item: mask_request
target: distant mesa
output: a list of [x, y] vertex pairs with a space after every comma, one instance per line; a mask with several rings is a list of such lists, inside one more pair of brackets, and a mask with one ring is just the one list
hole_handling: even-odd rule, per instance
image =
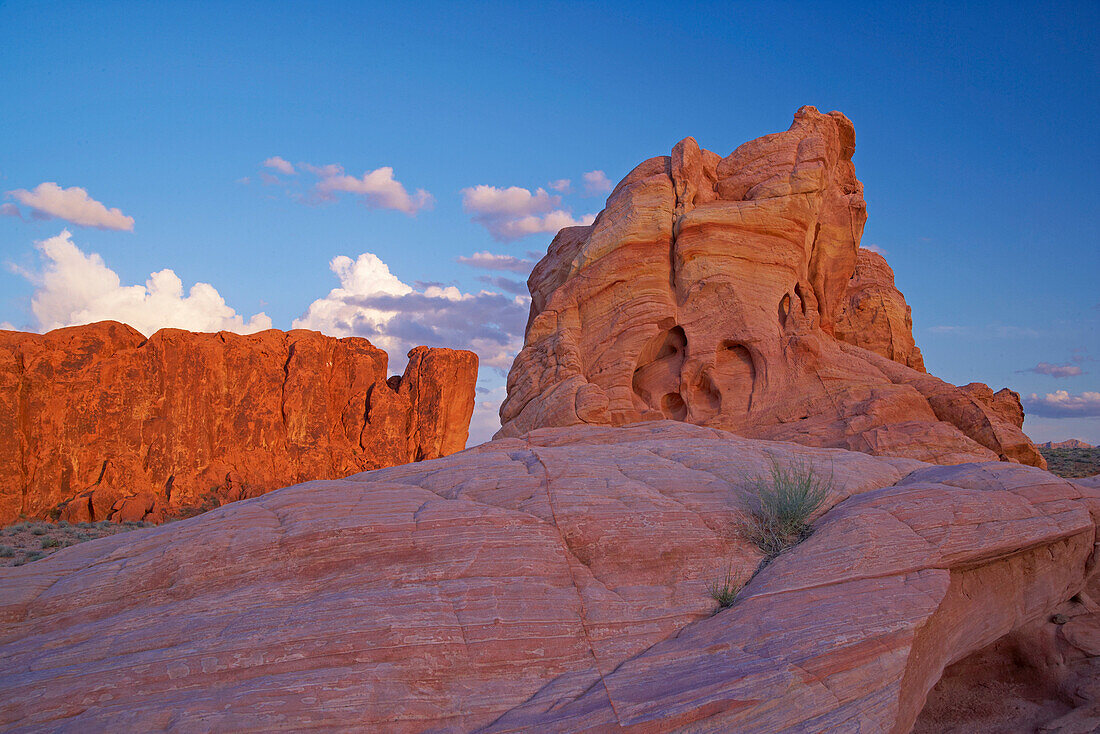
[[1049, 441], [1038, 445], [1043, 449], [1091, 449], [1096, 447], [1091, 444], [1085, 442], [1077, 439], [1070, 439], [1058, 442]]
[[73, 522], [105, 519], [162, 521], [174, 513], [253, 496], [297, 482], [343, 477], [353, 473], [447, 455], [465, 448], [473, 408], [478, 359], [472, 352], [418, 347], [412, 350], [403, 376], [387, 378], [388, 355], [362, 338], [337, 339], [306, 330], [205, 334], [165, 328], [147, 339], [129, 326], [112, 321], [36, 334], [0, 331], [0, 465], [0, 524], [24, 514], [33, 518], [54, 515]]
[[913, 337], [910, 311], [883, 256], [859, 246], [867, 214], [861, 185], [851, 160], [856, 146], [853, 125], [843, 114], [802, 107], [788, 130], [749, 141], [724, 158], [686, 137], [670, 153], [642, 162], [619, 183], [592, 225], [562, 229], [529, 277], [532, 305], [523, 348], [512, 366], [498, 437], [513, 437], [548, 426], [619, 425], [654, 419], [670, 419], [723, 429], [746, 437], [774, 439], [947, 464], [998, 459], [1044, 467], [1044, 459], [1022, 430], [1023, 413], [1018, 393], [1005, 389], [996, 392], [977, 382], [960, 388], [928, 375]]

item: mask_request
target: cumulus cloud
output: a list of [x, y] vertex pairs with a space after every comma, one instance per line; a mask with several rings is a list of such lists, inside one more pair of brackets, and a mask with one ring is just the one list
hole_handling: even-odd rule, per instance
[[364, 173], [362, 177], [349, 176], [339, 164], [316, 166], [303, 164], [303, 168], [317, 176], [318, 180], [314, 187], [314, 197], [320, 201], [335, 201], [340, 193], [347, 193], [359, 196], [364, 204], [369, 207], [395, 210], [411, 215], [431, 206], [434, 200], [430, 193], [420, 188], [413, 194], [409, 194], [404, 185], [394, 178], [394, 171], [392, 167], [386, 166]]
[[32, 281], [36, 287], [30, 306], [41, 331], [105, 320], [114, 320], [126, 323], [148, 336], [164, 326], [206, 332], [223, 330], [245, 333], [271, 328], [271, 320], [263, 313], [256, 314], [247, 322], [230, 307], [211, 284], [196, 282], [185, 296], [180, 278], [170, 268], [151, 274], [144, 285], [122, 286], [118, 274], [108, 267], [100, 255], [83, 253], [72, 241], [70, 231], [64, 230], [58, 236], [35, 243], [44, 264], [41, 272], [15, 271]]
[[408, 350], [417, 345], [439, 346], [468, 349], [478, 353], [482, 365], [506, 369], [522, 344], [523, 330], [526, 322], [529, 299], [521, 296], [511, 297], [495, 292], [464, 293], [452, 286], [428, 285], [419, 291], [394, 276], [383, 261], [372, 253], [363, 253], [355, 259], [341, 255], [330, 261], [330, 267], [341, 283], [325, 297], [314, 301], [304, 315], [293, 323], [294, 328], [315, 329], [334, 336], [364, 336], [390, 354], [393, 371], [399, 371]]
[[565, 227], [592, 224], [596, 215], [586, 215], [578, 220], [568, 211], [560, 208], [562, 197], [550, 194], [540, 187], [533, 193], [527, 189], [514, 186], [503, 188], [485, 185], [462, 189], [464, 209], [472, 215], [473, 219], [484, 226], [496, 240], [503, 241], [518, 239], [535, 233], [556, 232]]
[[584, 189], [586, 195], [593, 196], [608, 193], [612, 190], [612, 186], [611, 182], [602, 170], [595, 170], [583, 174]]
[[559, 179], [549, 183], [550, 188], [561, 193], [569, 193], [571, 189], [571, 179]]
[[1079, 394], [1071, 394], [1063, 389], [1042, 396], [1033, 393], [1023, 400], [1025, 410], [1030, 414], [1050, 418], [1075, 418], [1100, 416], [1100, 392], [1085, 391]]
[[286, 175], [296, 175], [296, 171], [293, 165], [288, 161], [279, 156], [274, 156], [265, 160], [262, 165], [265, 167], [270, 168]]
[[12, 323], [7, 321], [2, 321], [4, 322], [0, 322], [0, 330], [13, 331], [17, 331], [16, 327]]
[[455, 258], [457, 262], [481, 269], [523, 273], [528, 273], [534, 265], [534, 261], [501, 254], [496, 254], [485, 251], [481, 251], [469, 256], [462, 256]]
[[883, 256], [887, 255], [887, 251], [876, 244], [872, 243], [873, 244], [861, 244], [860, 247], [867, 250]]
[[1062, 378], [1083, 375], [1083, 370], [1079, 365], [1067, 363], [1059, 364], [1055, 364], [1044, 362], [1040, 362], [1036, 366], [1019, 372], [1028, 372], [1047, 375], [1058, 378]]
[[104, 229], [133, 231], [134, 219], [125, 215], [117, 208], [109, 209], [101, 203], [91, 198], [85, 189], [79, 187], [61, 188], [58, 184], [45, 181], [32, 190], [18, 189], [7, 192], [10, 197], [14, 198], [20, 203], [33, 209], [35, 217], [47, 219], [56, 217], [77, 225]]
[[21, 218], [21, 213], [17, 206], [9, 202], [7, 203], [0, 204], [0, 216], [11, 216]]

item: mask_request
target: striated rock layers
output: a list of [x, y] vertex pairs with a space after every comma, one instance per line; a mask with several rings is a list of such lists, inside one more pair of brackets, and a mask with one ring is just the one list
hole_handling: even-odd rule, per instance
[[39, 334], [0, 331], [0, 480], [0, 522], [10, 521], [21, 513], [37, 517], [65, 502], [61, 517], [70, 520], [161, 520], [167, 511], [195, 506], [212, 498], [222, 502], [260, 494], [294, 482], [339, 477], [365, 470], [442, 456], [464, 449], [474, 402], [477, 356], [470, 352], [418, 347], [411, 352], [404, 376], [387, 379], [387, 355], [362, 338], [337, 339], [308, 331], [201, 334], [166, 328], [147, 338], [123, 323], [105, 322]]
[[[444, 459], [287, 488], [179, 522], [81, 544], [22, 567], [0, 569], [0, 730], [15, 732], [47, 731], [718, 732], [761, 733], [953, 731], [1095, 731], [1100, 722], [1100, 572], [1095, 559], [1100, 486], [1067, 482], [1039, 469], [1002, 462], [952, 466], [750, 439], [682, 422], [661, 421], [622, 427], [550, 428], [495, 441]], [[835, 482], [810, 538], [755, 573], [761, 554], [739, 534], [745, 477], [766, 470], [770, 460], [829, 468]], [[727, 575], [743, 588], [732, 607], [716, 614], [706, 585]], [[1022, 674], [1032, 686], [982, 685]], [[972, 692], [981, 710], [965, 704]]]
[[909, 308], [894, 285], [892, 272], [880, 255], [858, 248], [867, 212], [852, 162], [855, 145], [854, 127], [843, 114], [802, 107], [789, 130], [745, 143], [724, 159], [688, 138], [675, 145], [671, 155], [647, 159], [618, 184], [592, 226], [563, 228], [529, 278], [532, 307], [524, 345], [511, 370], [499, 437], [512, 437], [543, 426], [616, 425], [665, 418], [725, 429], [741, 435], [913, 458], [943, 464], [996, 459], [1045, 466], [1041, 455], [1021, 430], [1023, 415], [1018, 395], [975, 384], [960, 389], [927, 374], [913, 338]]

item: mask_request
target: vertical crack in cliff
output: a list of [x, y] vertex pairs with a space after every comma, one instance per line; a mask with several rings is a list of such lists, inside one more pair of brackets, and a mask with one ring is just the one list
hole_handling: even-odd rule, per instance
[[289, 434], [287, 410], [286, 396], [289, 379], [289, 366], [294, 353], [295, 344], [291, 342], [286, 343], [287, 349], [287, 355], [282, 368], [283, 378], [281, 386], [280, 403], [280, 412], [281, 420], [284, 431], [284, 436], [289, 446]]

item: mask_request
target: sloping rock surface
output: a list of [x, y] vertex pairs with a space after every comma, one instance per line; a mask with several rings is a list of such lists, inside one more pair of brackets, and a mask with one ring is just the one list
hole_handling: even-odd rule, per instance
[[729, 430], [740, 435], [914, 458], [940, 464], [999, 459], [1044, 467], [1042, 456], [1021, 430], [1023, 413], [1016, 393], [958, 388], [927, 374], [913, 338], [910, 311], [880, 255], [858, 248], [867, 216], [862, 187], [854, 170], [855, 131], [845, 115], [802, 107], [789, 130], [749, 141], [724, 158], [686, 138], [668, 155], [645, 160], [621, 181], [592, 225], [562, 229], [528, 279], [533, 304], [523, 347], [511, 368], [498, 437], [513, 437], [542, 426], [621, 425], [641, 420], [672, 419]]
[[67, 520], [160, 520], [167, 509], [192, 507], [213, 496], [218, 501], [236, 500], [305, 480], [339, 477], [365, 470], [443, 456], [464, 449], [473, 408], [478, 357], [470, 352], [418, 347], [411, 352], [404, 376], [387, 384], [387, 355], [362, 338], [336, 339], [306, 330], [203, 334], [165, 328], [148, 339], [124, 323], [105, 322], [35, 334], [0, 330], [0, 482], [0, 524], [22, 513], [37, 517], [65, 502], [61, 517]]
[[[945, 667], [1015, 632], [1044, 624], [1051, 613], [1096, 587], [1095, 538], [1100, 492], [1015, 463], [991, 463], [938, 467], [907, 459], [739, 438], [721, 430], [665, 421], [618, 427], [548, 429], [489, 443], [447, 458], [291, 487], [169, 525], [85, 543], [23, 567], [0, 569], [0, 727], [7, 731], [260, 731], [328, 729], [382, 731], [696, 731], [701, 732], [908, 731]], [[833, 489], [813, 535], [753, 576], [761, 556], [738, 531], [745, 477], [765, 471], [771, 461], [809, 463], [833, 474]], [[728, 574], [745, 587], [732, 607], [716, 614], [705, 585]], [[1092, 655], [1095, 637], [1081, 621], [1074, 639]]]

